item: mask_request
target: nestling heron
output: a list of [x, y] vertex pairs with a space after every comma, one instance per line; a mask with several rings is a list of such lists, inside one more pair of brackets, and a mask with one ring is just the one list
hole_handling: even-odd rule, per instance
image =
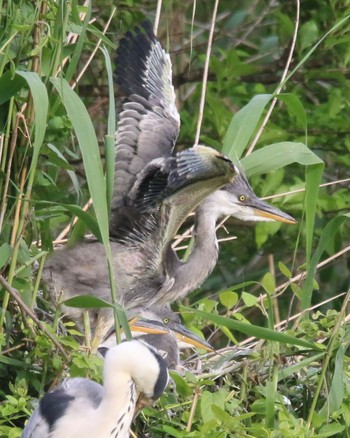
[[67, 379], [57, 388], [45, 395], [25, 427], [21, 438], [129, 438], [129, 428], [137, 408], [154, 402], [162, 394], [168, 383], [169, 375], [165, 362], [154, 348], [140, 341], [127, 341], [112, 348], [107, 352], [104, 363], [103, 378], [103, 386], [91, 380], [82, 378], [73, 378]]
[[[258, 221], [276, 220], [288, 223], [296, 223], [292, 217], [262, 201], [255, 195], [242, 171], [232, 168], [223, 156], [201, 147], [197, 152], [191, 150], [174, 154], [174, 148], [180, 125], [171, 75], [171, 61], [152, 32], [150, 22], [121, 39], [117, 55], [117, 82], [127, 97], [120, 114], [116, 138], [116, 162], [115, 187], [110, 226], [111, 246], [120, 301], [126, 308], [144, 310], [153, 305], [168, 304], [185, 296], [200, 285], [211, 272], [217, 261], [218, 249], [215, 226], [218, 219], [225, 215], [231, 215], [241, 220]], [[110, 300], [110, 291], [106, 259], [103, 246], [98, 242], [83, 243], [65, 251], [57, 251], [48, 263], [44, 271], [44, 278], [52, 282], [56, 290], [63, 290], [66, 298], [87, 294]], [[189, 212], [195, 208], [194, 247], [187, 261], [182, 263], [171, 246], [173, 237]], [[76, 319], [81, 315], [80, 309], [65, 309]], [[232, 181], [223, 184], [222, 172]], [[109, 325], [113, 324], [113, 318], [107, 316]], [[102, 309], [99, 314], [109, 312]], [[169, 163], [173, 163], [173, 167], [169, 169]]]
[[[143, 311], [140, 315], [129, 322], [130, 329], [133, 339], [141, 340], [157, 349], [162, 355], [169, 369], [177, 369], [180, 365], [179, 350], [194, 347], [200, 348], [209, 351], [213, 351], [213, 347], [206, 341], [198, 336], [183, 325], [178, 315], [171, 310], [168, 306], [156, 306]], [[116, 345], [115, 329], [113, 325], [106, 335], [98, 348], [98, 352], [104, 356], [107, 350]]]
[[[292, 217], [260, 200], [253, 192], [243, 172], [238, 171], [237, 177], [222, 189], [207, 195], [195, 212], [195, 240], [193, 249], [187, 262], [183, 263], [172, 248], [171, 243], [178, 226], [172, 227], [173, 216], [179, 218], [179, 206], [174, 202], [164, 221], [162, 211], [164, 203], [172, 187], [167, 186], [158, 191], [158, 182], [154, 181], [151, 174], [139, 192], [139, 179], [156, 164], [172, 157], [180, 125], [171, 74], [172, 68], [170, 59], [153, 33], [151, 24], [147, 22], [133, 32], [128, 32], [120, 42], [117, 52], [117, 82], [127, 97], [118, 125], [116, 145], [116, 168], [115, 189], [110, 226], [110, 234], [117, 242], [116, 275], [119, 280], [118, 287], [125, 306], [145, 308], [151, 304], [166, 304], [185, 297], [191, 291], [200, 285], [211, 272], [217, 261], [218, 251], [215, 228], [217, 219], [224, 215], [231, 215], [243, 220], [267, 221], [276, 220], [288, 223], [296, 223]], [[157, 208], [155, 212], [140, 212], [138, 198], [150, 208]], [[187, 202], [191, 202], [196, 193], [191, 192]], [[174, 198], [178, 195], [175, 191]]]

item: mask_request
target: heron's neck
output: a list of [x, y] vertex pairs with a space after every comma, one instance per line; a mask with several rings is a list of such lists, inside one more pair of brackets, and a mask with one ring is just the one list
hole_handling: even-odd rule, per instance
[[216, 226], [217, 216], [216, 212], [211, 212], [206, 209], [204, 205], [200, 205], [195, 212], [194, 243], [193, 248], [186, 262], [179, 264], [174, 271], [174, 283], [173, 292], [176, 297], [175, 299], [180, 299], [184, 297], [191, 291], [200, 286], [212, 271], [216, 264], [218, 256], [218, 246], [216, 236]]
[[111, 437], [120, 438], [124, 438], [129, 437], [129, 428], [133, 418], [137, 396], [135, 384], [129, 375], [115, 373], [112, 377], [108, 379], [108, 385], [105, 386], [105, 394], [101, 403], [98, 409], [103, 417], [109, 428]]

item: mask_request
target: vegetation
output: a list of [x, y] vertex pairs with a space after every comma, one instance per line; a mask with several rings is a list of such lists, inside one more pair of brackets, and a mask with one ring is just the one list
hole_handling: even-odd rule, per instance
[[[178, 307], [187, 327], [203, 333], [220, 352], [187, 356], [184, 372], [172, 374], [174, 385], [162, 397], [156, 408], [145, 409], [133, 426], [137, 436], [168, 437], [350, 437], [349, 327], [347, 318], [350, 276], [349, 262], [350, 156], [349, 124], [350, 2], [346, 0], [304, 0], [298, 17], [298, 3], [273, 0], [221, 0], [216, 18], [200, 141], [223, 151], [245, 168], [255, 191], [262, 196], [279, 194], [272, 201], [299, 220], [297, 227], [271, 223], [252, 226], [227, 222], [219, 232], [222, 237], [237, 235], [238, 240], [222, 242], [219, 264], [204, 286]], [[40, 274], [48, 252], [58, 243], [73, 244], [89, 231], [104, 242], [108, 253], [108, 207], [112, 190], [114, 113], [112, 63], [119, 36], [146, 17], [154, 19], [156, 1], [119, 0], [115, 6], [104, 0], [90, 2], [42, 0], [1, 0], [0, 5], [0, 262], [2, 290], [0, 294], [0, 436], [17, 438], [33, 408], [33, 402], [66, 375], [87, 376], [100, 380], [101, 360], [89, 353], [89, 334], [81, 334], [71, 322], [61, 321], [59, 309], [53, 308], [40, 285]], [[182, 126], [179, 147], [192, 146], [195, 136], [213, 2], [163, 1], [158, 35], [172, 55]], [[94, 208], [82, 209], [92, 196]]]

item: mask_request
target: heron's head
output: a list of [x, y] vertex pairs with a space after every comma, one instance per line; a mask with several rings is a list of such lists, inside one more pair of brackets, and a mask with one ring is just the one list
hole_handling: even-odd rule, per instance
[[117, 388], [120, 383], [120, 379], [133, 380], [138, 394], [142, 394], [147, 400], [154, 400], [158, 399], [165, 389], [168, 383], [169, 376], [168, 369], [164, 360], [155, 348], [141, 341], [126, 341], [116, 346], [109, 349], [105, 357], [104, 372], [104, 381], [106, 388], [115, 381]]
[[[213, 347], [203, 339], [185, 327], [176, 313], [172, 311], [169, 305], [156, 305], [149, 308], [134, 312], [134, 317], [129, 320], [129, 325], [133, 339], [140, 340], [155, 348], [161, 355], [165, 361], [168, 368], [176, 369], [179, 364], [179, 350], [192, 347], [197, 347], [209, 351], [213, 351]], [[99, 353], [104, 357], [108, 349], [115, 345], [116, 340], [114, 328], [108, 332], [108, 333], [98, 349]]]
[[243, 221], [277, 221], [291, 224], [295, 224], [296, 220], [291, 216], [261, 200], [253, 191], [244, 173], [241, 170], [234, 181], [223, 188], [210, 195], [205, 202], [210, 203], [204, 207], [214, 212], [218, 217], [227, 216], [232, 216]]
[[[178, 359], [175, 363], [174, 358], [178, 357], [179, 350], [192, 347], [200, 348], [209, 351], [213, 351], [213, 347], [205, 340], [186, 328], [182, 323], [178, 315], [172, 311], [170, 307], [166, 305], [162, 306], [158, 305], [142, 311], [140, 316], [130, 327], [134, 334], [136, 330], [139, 335], [144, 341], [162, 352], [163, 356], [167, 363], [168, 367], [173, 368], [178, 364]], [[174, 341], [170, 339], [170, 335], [173, 337]], [[165, 335], [167, 331], [168, 336]]]

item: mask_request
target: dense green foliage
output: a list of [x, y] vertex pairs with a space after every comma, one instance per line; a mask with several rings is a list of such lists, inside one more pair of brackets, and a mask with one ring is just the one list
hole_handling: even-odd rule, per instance
[[[178, 307], [187, 326], [208, 338], [221, 353], [199, 354], [185, 359], [186, 372], [173, 373], [174, 386], [163, 395], [156, 409], [146, 408], [132, 427], [139, 436], [166, 437], [350, 437], [348, 288], [350, 281], [349, 257], [350, 163], [349, 116], [350, 102], [350, 2], [346, 0], [306, 0], [301, 5], [296, 43], [290, 65], [287, 60], [295, 31], [296, 2], [221, 0], [216, 22], [200, 141], [223, 151], [245, 168], [255, 191], [261, 196], [282, 194], [271, 201], [299, 220], [296, 226], [273, 223], [239, 226], [229, 220], [225, 226], [238, 240], [222, 242], [219, 264], [204, 286]], [[101, 360], [89, 353], [89, 336], [80, 334], [71, 322], [62, 321], [40, 286], [40, 272], [56, 237], [69, 224], [69, 245], [90, 231], [104, 242], [108, 251], [108, 207], [112, 190], [114, 110], [111, 64], [119, 37], [146, 16], [153, 20], [157, 2], [118, 1], [114, 8], [106, 0], [95, 0], [91, 6], [81, 6], [77, 0], [66, 1], [42, 0], [4, 0], [0, 2], [0, 268], [2, 272], [0, 298], [0, 436], [17, 438], [33, 409], [32, 399], [38, 398], [64, 376], [87, 376], [100, 380]], [[178, 148], [192, 146], [196, 128], [202, 78], [213, 2], [163, 1], [158, 37], [171, 53], [182, 125]], [[287, 80], [252, 154], [246, 155], [272, 101], [287, 65]], [[82, 208], [91, 196], [95, 207], [85, 212]], [[227, 237], [225, 228], [220, 230], [219, 237]]]

